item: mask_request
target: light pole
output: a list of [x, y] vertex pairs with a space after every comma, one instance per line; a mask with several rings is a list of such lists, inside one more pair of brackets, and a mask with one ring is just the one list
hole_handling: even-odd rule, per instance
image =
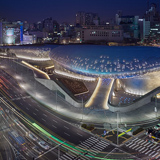
[[118, 127], [119, 123], [118, 125], [119, 116], [119, 112], [117, 110], [117, 145], [119, 145], [119, 138], [118, 136], [119, 132], [118, 134], [119, 125]]
[[[119, 111], [117, 111], [117, 145], [119, 145], [119, 136], [118, 138], [119, 130]], [[120, 107], [120, 103], [119, 101], [118, 107]]]
[[157, 93], [155, 96], [155, 106], [154, 110], [156, 114], [156, 119], [157, 117]]
[[57, 88], [56, 90], [56, 112], [57, 110]]
[[83, 96], [82, 98], [82, 120], [80, 121], [83, 121], [83, 111], [84, 113], [83, 108], [84, 110], [83, 106], [84, 108], [83, 101]]

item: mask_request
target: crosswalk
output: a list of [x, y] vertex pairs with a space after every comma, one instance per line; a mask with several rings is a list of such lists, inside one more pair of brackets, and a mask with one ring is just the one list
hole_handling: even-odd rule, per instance
[[160, 146], [146, 141], [142, 139], [136, 138], [134, 139], [128, 143], [125, 144], [126, 147], [134, 150], [138, 152], [140, 153], [138, 154], [144, 154], [144, 155], [152, 158], [156, 158], [156, 159], [160, 158]]
[[103, 151], [104, 149], [110, 145], [110, 144], [103, 140], [99, 140], [99, 139], [92, 136], [91, 137], [80, 143], [77, 147], [77, 148], [85, 150], [86, 151], [82, 154], [80, 154], [76, 152], [70, 152], [72, 151], [67, 152], [60, 157], [59, 160], [88, 160], [92, 159], [91, 157], [95, 156], [99, 153]]

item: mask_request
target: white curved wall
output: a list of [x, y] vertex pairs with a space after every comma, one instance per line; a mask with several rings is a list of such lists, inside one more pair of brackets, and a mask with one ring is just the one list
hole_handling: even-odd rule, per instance
[[53, 80], [49, 80], [45, 79], [35, 78], [36, 80], [51, 90], [58, 90], [63, 94], [65, 95], [65, 100], [72, 105], [76, 107], [81, 107], [82, 105], [82, 104], [77, 102], [70, 97], [63, 89], [56, 84]]
[[148, 73], [144, 75], [137, 77], [126, 79], [121, 79], [120, 82], [124, 90], [129, 93], [140, 95], [145, 95], [147, 93], [160, 86], [160, 71], [155, 71], [157, 72]]

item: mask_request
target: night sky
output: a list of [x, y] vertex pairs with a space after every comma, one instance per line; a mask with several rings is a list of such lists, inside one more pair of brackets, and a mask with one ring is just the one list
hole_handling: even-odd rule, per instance
[[[35, 22], [43, 20], [44, 18], [51, 17], [61, 23], [62, 22], [67, 22], [74, 23], [75, 21], [75, 15], [77, 11], [93, 12], [98, 13], [102, 21], [103, 20], [107, 20], [110, 18], [114, 18], [114, 17], [117, 12], [117, 10], [121, 10], [123, 11], [123, 15], [138, 15], [142, 16], [145, 12], [147, 7], [147, 0], [2, 0], [0, 3], [0, 17], [6, 18], [9, 20], [22, 20], [22, 21], [26, 20], [29, 22]], [[157, 0], [152, 0], [153, 2]]]

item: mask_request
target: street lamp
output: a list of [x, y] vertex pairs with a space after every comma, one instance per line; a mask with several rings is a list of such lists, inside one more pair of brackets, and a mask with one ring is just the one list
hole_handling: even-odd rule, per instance
[[157, 117], [157, 93], [155, 96], [155, 106], [154, 111], [156, 114], [156, 119]]
[[83, 121], [83, 115], [84, 109], [83, 100], [83, 96], [82, 98], [82, 120], [80, 121]]
[[119, 112], [117, 110], [117, 145], [119, 145], [119, 136], [118, 138], [119, 131], [118, 133], [119, 125], [118, 127], [119, 123], [118, 125], [119, 116]]
[[[115, 112], [117, 113], [117, 145], [119, 145], [119, 136], [118, 138], [119, 130], [119, 111]], [[119, 101], [118, 107], [120, 107], [120, 103]]]
[[57, 88], [56, 90], [56, 112], [57, 110]]

